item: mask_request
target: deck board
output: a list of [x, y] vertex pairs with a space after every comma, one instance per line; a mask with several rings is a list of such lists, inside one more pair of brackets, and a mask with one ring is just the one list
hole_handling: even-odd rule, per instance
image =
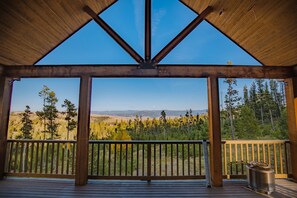
[[152, 181], [149, 183], [145, 181], [126, 181], [104, 180], [89, 180], [89, 183], [85, 186], [74, 186], [74, 180], [68, 179], [16, 178], [8, 178], [0, 181], [0, 197], [297, 197], [297, 183], [282, 179], [276, 180], [276, 191], [269, 196], [257, 193], [246, 188], [246, 180], [225, 180], [223, 188], [206, 188], [204, 180], [162, 181]]

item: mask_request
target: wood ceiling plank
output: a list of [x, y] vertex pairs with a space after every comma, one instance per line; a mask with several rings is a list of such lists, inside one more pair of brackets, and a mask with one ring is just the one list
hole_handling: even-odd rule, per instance
[[[203, 6], [207, 6], [209, 5], [214, 7], [214, 12], [205, 19], [225, 34], [240, 46], [251, 54], [257, 59], [266, 65], [275, 65], [279, 66], [290, 65], [297, 65], [297, 59], [296, 53], [297, 47], [297, 0], [272, 0], [268, 2], [265, 0], [241, 0], [243, 1], [231, 0], [226, 1], [218, 0], [207, 0], [203, 1], [187, 0], [180, 0], [192, 9], [199, 13], [203, 10]], [[222, 9], [223, 11], [221, 17], [219, 14]]]
[[33, 64], [64, 40], [88, 21], [90, 20], [90, 17], [84, 13], [82, 8], [86, 5], [88, 5], [93, 8], [97, 14], [115, 2], [115, 0], [106, 0], [102, 1], [94, 0], [49, 0], [32, 0], [28, 1], [10, 0], [2, 0], [0, 3], [0, 23], [0, 60], [1, 60], [0, 64], [8, 65], [15, 64]]

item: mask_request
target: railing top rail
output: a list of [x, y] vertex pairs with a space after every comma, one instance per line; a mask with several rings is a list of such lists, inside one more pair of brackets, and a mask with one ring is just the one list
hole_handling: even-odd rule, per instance
[[139, 144], [180, 144], [197, 143], [202, 144], [203, 140], [90, 140], [89, 143], [123, 143], [132, 144], [130, 143]]
[[[125, 143], [146, 144], [175, 144], [180, 143], [178, 144], [196, 143], [203, 144], [201, 143], [205, 140], [89, 140], [90, 143]], [[223, 145], [224, 144], [264, 144], [283, 143], [288, 143], [291, 141], [287, 140], [222, 140]], [[23, 139], [8, 139], [7, 142], [29, 142], [50, 143], [75, 143], [78, 141], [74, 140], [43, 140]], [[209, 143], [208, 139], [206, 142]]]
[[76, 143], [76, 140], [41, 140], [25, 139], [8, 139], [7, 142], [31, 142], [36, 143], [34, 142], [43, 143]]
[[266, 144], [281, 143], [288, 143], [291, 141], [287, 140], [222, 140], [222, 143], [229, 144]]

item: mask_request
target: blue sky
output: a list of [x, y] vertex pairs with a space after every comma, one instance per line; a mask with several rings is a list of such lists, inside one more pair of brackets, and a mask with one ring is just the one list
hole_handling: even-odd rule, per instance
[[[165, 109], [174, 109], [179, 110], [190, 109], [207, 109], [206, 79], [187, 79], [165, 78], [161, 79], [151, 78], [144, 79], [136, 78], [120, 78], [116, 79], [110, 78], [93, 78], [92, 110], [105, 110], [152, 109], [156, 110]], [[226, 64], [230, 59], [234, 64], [243, 65], [261, 65], [227, 38], [206, 22], [202, 22], [197, 28], [163, 59], [161, 63], [176, 64]], [[135, 61], [112, 40], [95, 22], [92, 21], [41, 60], [36, 65], [53, 64], [102, 64], [106, 63], [123, 64], [135, 63]], [[164, 0], [160, 1], [152, 0], [152, 56], [156, 54], [189, 23], [194, 19], [197, 15], [177, 0]], [[121, 0], [99, 15], [143, 57], [144, 51], [144, 0]], [[40, 110], [43, 102], [37, 95], [45, 84], [55, 92], [59, 100], [58, 108], [66, 97], [77, 105], [78, 101], [79, 79], [53, 79], [40, 78], [36, 79], [22, 79], [14, 84], [12, 111], [22, 111], [27, 104], [33, 111]], [[238, 89], [242, 90], [244, 84], [250, 85], [251, 80], [238, 80]], [[226, 86], [222, 83], [223, 79], [220, 79], [220, 94], [224, 95]]]

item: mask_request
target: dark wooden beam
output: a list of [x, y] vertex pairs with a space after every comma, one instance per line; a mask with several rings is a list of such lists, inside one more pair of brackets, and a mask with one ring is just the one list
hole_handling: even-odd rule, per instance
[[221, 139], [220, 117], [219, 96], [219, 91], [218, 78], [213, 77], [209, 77], [208, 80], [208, 107], [209, 127], [209, 131], [210, 153], [210, 169], [211, 185], [217, 187], [219, 187], [223, 185], [222, 169], [222, 162]]
[[25, 77], [79, 77], [85, 75], [96, 77], [170, 77], [205, 77], [234, 78], [264, 78], [281, 79], [290, 78], [296, 76], [294, 67], [285, 67], [271, 66], [267, 67], [261, 66], [234, 66], [218, 65], [214, 66], [202, 65], [160, 65], [155, 69], [138, 69], [139, 65], [88, 65], [82, 65], [78, 66], [72, 65], [49, 65], [47, 66], [5, 66], [3, 73], [4, 76], [16, 78]]
[[78, 122], [77, 141], [76, 164], [75, 181], [75, 185], [82, 186], [82, 185], [86, 185], [88, 180], [88, 158], [89, 134], [90, 116], [91, 96], [92, 78], [88, 76], [83, 76], [80, 80], [79, 106], [78, 113]]
[[4, 67], [0, 65], [0, 76], [3, 76], [4, 71]]
[[6, 156], [7, 140], [7, 136], [9, 117], [10, 112], [11, 96], [12, 92], [13, 80], [9, 78], [6, 78], [2, 76], [0, 76], [0, 179], [3, 179], [4, 176]]
[[106, 22], [93, 11], [90, 7], [86, 6], [83, 8], [85, 12], [89, 14], [100, 27], [104, 30], [120, 45], [135, 61], [139, 63], [143, 63], [144, 61], [143, 59], [130, 45], [113, 30]]
[[151, 61], [151, 0], [145, 0], [145, 60], [146, 62]]
[[213, 11], [213, 7], [209, 6], [198, 16], [184, 29], [170, 42], [152, 59], [152, 63], [156, 65], [157, 64], [173, 49], [189, 34], [205, 19], [207, 15]]
[[287, 105], [288, 121], [288, 126], [289, 134], [288, 134], [290, 142], [291, 163], [292, 171], [292, 175], [294, 180], [297, 181], [297, 79], [296, 77], [294, 78], [286, 79], [286, 101]]

